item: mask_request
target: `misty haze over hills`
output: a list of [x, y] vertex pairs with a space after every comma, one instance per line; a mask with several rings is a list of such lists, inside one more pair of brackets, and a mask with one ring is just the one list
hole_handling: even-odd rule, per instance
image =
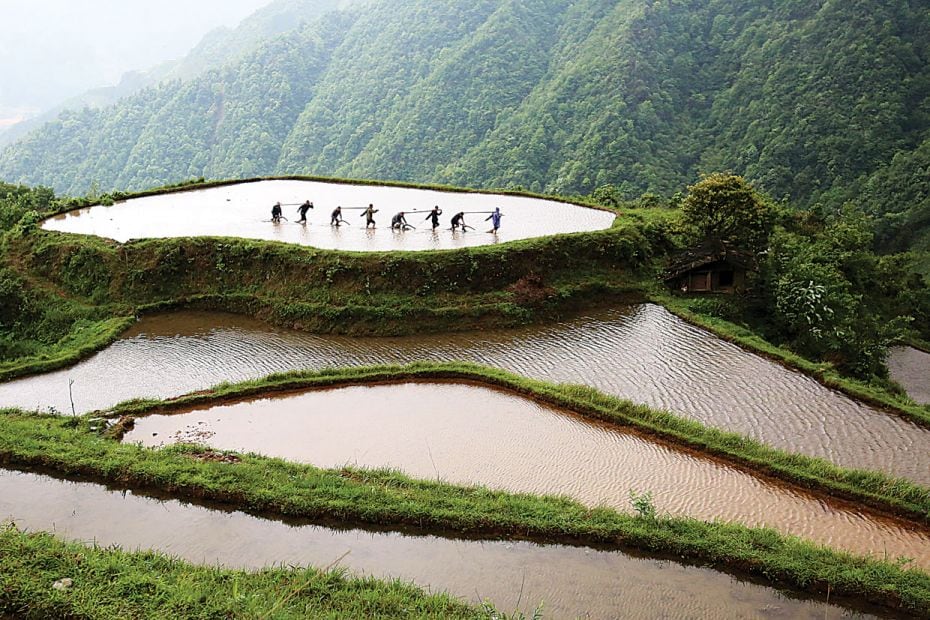
[[5, 25], [0, 44], [0, 131], [22, 117], [27, 117], [56, 106], [88, 90], [117, 85], [127, 72], [142, 72], [166, 61], [183, 57], [211, 30], [218, 28], [215, 37], [271, 0], [200, 0], [196, 2], [169, 0], [152, 3], [117, 0], [4, 0], [0, 5], [0, 21]]

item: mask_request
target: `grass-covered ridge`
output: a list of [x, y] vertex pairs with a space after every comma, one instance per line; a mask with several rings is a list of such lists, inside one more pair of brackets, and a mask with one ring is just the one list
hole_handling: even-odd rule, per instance
[[[427, 594], [420, 589], [402, 582], [353, 577], [340, 570], [267, 568], [259, 571], [240, 571], [193, 565], [152, 552], [133, 553], [63, 542], [45, 533], [28, 534], [0, 525], [0, 614], [12, 614], [17, 618], [92, 618], [96, 619], [149, 618], [336, 618], [495, 618], [493, 611], [469, 606], [446, 594]], [[66, 591], [53, 589], [52, 584], [62, 578], [72, 579], [72, 584]]]

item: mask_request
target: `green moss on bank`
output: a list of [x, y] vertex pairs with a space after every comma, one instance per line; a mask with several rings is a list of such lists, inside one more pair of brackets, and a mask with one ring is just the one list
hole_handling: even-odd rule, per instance
[[[375, 618], [493, 618], [493, 613], [468, 606], [447, 594], [429, 594], [403, 582], [351, 577], [341, 570], [292, 569], [276, 568], [248, 572], [193, 565], [152, 552], [132, 553], [62, 542], [47, 534], [26, 534], [9, 527], [0, 527], [0, 612], [19, 618], [85, 618], [102, 620], [132, 618]], [[53, 589], [52, 584], [62, 578], [72, 579], [72, 585], [64, 590]]]

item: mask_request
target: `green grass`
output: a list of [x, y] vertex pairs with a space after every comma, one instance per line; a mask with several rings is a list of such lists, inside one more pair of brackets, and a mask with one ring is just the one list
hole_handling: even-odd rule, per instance
[[[26, 534], [9, 527], [0, 527], [0, 612], [19, 618], [77, 618], [121, 620], [125, 618], [274, 618], [278, 619], [329, 618], [495, 618], [494, 613], [467, 605], [446, 594], [429, 594], [404, 582], [352, 577], [341, 570], [291, 569], [278, 568], [255, 571], [239, 571], [193, 565], [149, 551], [132, 553], [62, 542], [47, 534]], [[62, 592], [51, 587], [61, 578], [71, 578], [73, 585]]]
[[117, 317], [89, 323], [79, 324], [53, 346], [41, 346], [42, 352], [32, 356], [22, 357], [12, 360], [0, 361], [0, 381], [6, 381], [19, 376], [46, 372], [67, 366], [97, 351], [115, 341], [136, 319], [131, 317]]
[[[211, 499], [266, 513], [354, 523], [438, 529], [464, 535], [582, 543], [676, 555], [722, 567], [742, 570], [796, 588], [860, 597], [914, 611], [930, 609], [930, 577], [926, 573], [823, 548], [771, 530], [685, 519], [644, 519], [603, 508], [590, 509], [570, 499], [507, 493], [412, 479], [395, 471], [347, 468], [327, 470], [254, 455], [244, 455], [239, 463], [204, 462], [190, 457], [204, 449], [184, 445], [155, 450], [121, 444], [91, 431], [89, 417], [66, 418], [7, 411], [0, 415], [0, 461], [11, 465], [47, 467], [68, 474], [80, 474], [128, 487], [155, 488], [179, 497]], [[844, 471], [823, 461], [782, 453], [748, 440], [575, 386], [556, 386], [523, 379], [508, 373], [461, 364], [417, 364], [412, 366], [285, 374], [235, 385], [222, 385], [211, 392], [166, 402], [131, 402], [118, 407], [121, 413], [167, 410], [228, 400], [271, 390], [294, 390], [302, 387], [415, 378], [466, 378], [497, 385], [590, 415], [624, 423], [746, 463], [787, 479], [806, 480], [814, 488], [849, 495], [905, 513], [927, 505], [929, 492], [904, 481], [893, 481], [874, 473]]]

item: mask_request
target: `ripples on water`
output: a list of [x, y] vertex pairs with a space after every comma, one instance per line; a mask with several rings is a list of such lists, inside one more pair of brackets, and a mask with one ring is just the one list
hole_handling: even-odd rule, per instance
[[172, 500], [158, 501], [128, 492], [110, 491], [97, 484], [63, 482], [48, 477], [0, 470], [0, 521], [12, 517], [22, 529], [53, 531], [62, 538], [96, 542], [100, 546], [118, 545], [126, 549], [154, 549], [198, 563], [244, 568], [256, 568], [269, 565], [326, 566], [336, 562], [358, 573], [411, 580], [434, 591], [446, 590], [475, 604], [486, 598], [507, 611], [520, 606], [531, 615], [533, 607], [543, 601], [545, 618], [593, 617], [656, 618], [845, 618], [850, 612], [834, 605], [788, 598], [772, 588], [743, 582], [713, 570], [585, 548], [515, 542], [479, 542], [354, 530], [333, 530], [311, 525], [290, 525], [237, 512], [221, 512]]
[[114, 345], [70, 369], [0, 384], [0, 404], [31, 409], [53, 407], [69, 413], [68, 380], [74, 379], [74, 398], [79, 413], [107, 407], [134, 397], [170, 397], [218, 384], [260, 377], [276, 371], [431, 360], [466, 360], [503, 368], [537, 379], [585, 384], [609, 393], [697, 419], [705, 424], [745, 434], [782, 449], [826, 458], [842, 466], [879, 470], [930, 485], [930, 431], [898, 417], [881, 412], [824, 387], [811, 378], [758, 357], [686, 323], [656, 305], [647, 304], [624, 310], [611, 310], [548, 327], [395, 338], [319, 336], [278, 328], [234, 315], [186, 312], [143, 319]]
[[154, 446], [179, 440], [208, 444], [220, 449], [254, 452], [329, 468], [349, 465], [397, 468], [416, 478], [486, 486], [517, 492], [570, 496], [590, 506], [603, 505], [629, 511], [629, 490], [651, 491], [658, 511], [708, 520], [732, 520], [751, 526], [767, 525], [780, 531], [864, 555], [912, 557], [921, 566], [930, 567], [930, 534], [912, 531], [908, 524], [860, 512], [853, 506], [800, 493], [796, 489], [759, 478], [729, 466], [506, 393], [468, 385], [424, 383], [409, 383], [394, 385], [356, 386], [261, 399], [171, 415], [140, 418], [124, 440]]

